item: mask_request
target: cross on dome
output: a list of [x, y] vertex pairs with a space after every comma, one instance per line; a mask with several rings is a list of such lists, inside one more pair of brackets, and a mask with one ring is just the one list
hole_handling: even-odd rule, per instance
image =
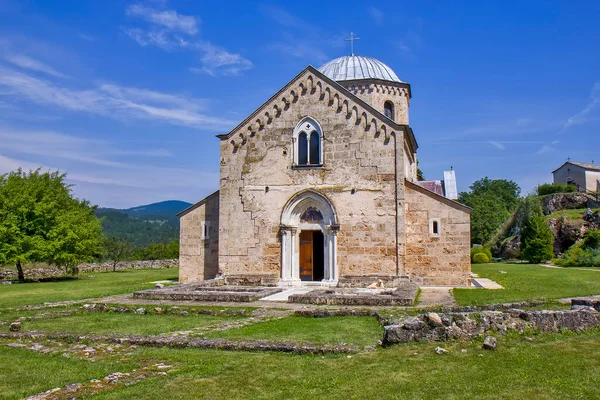
[[351, 56], [354, 56], [354, 41], [359, 40], [361, 39], [356, 37], [355, 37], [352, 31], [350, 34], [350, 38], [345, 39], [345, 41], [349, 41], [351, 45]]

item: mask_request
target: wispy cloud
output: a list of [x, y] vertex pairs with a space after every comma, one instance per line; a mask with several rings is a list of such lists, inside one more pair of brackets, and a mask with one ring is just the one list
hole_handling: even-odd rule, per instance
[[55, 77], [64, 78], [68, 78], [68, 76], [41, 62], [25, 55], [19, 54], [6, 54], [3, 59], [21, 68], [26, 69], [37, 72], [41, 72]]
[[296, 16], [279, 6], [271, 4], [261, 4], [258, 9], [264, 16], [279, 26], [281, 30], [276, 36], [279, 38], [265, 46], [268, 50], [291, 57], [304, 59], [308, 61], [314, 61], [323, 62], [330, 59], [325, 50], [330, 47], [334, 47], [345, 46], [341, 35], [336, 35], [336, 40], [329, 39], [334, 36], [326, 32], [309, 21]]
[[219, 73], [226, 75], [237, 75], [241, 72], [252, 68], [253, 64], [248, 60], [244, 58], [239, 54], [231, 53], [220, 47], [207, 42], [200, 42], [195, 44], [196, 48], [200, 49], [202, 53], [200, 57], [202, 68], [191, 67], [189, 71], [196, 73], [201, 72], [205, 72], [213, 76]]
[[585, 108], [569, 118], [563, 127], [563, 131], [573, 126], [587, 123], [596, 120], [600, 119], [600, 82], [596, 82], [592, 87], [590, 95], [590, 100]]
[[199, 18], [180, 14], [174, 10], [160, 10], [135, 4], [130, 6], [125, 10], [127, 15], [140, 18], [149, 24], [143, 27], [124, 27], [123, 32], [133, 40], [143, 47], [153, 46], [168, 51], [183, 50], [197, 54], [197, 58], [201, 65], [189, 67], [190, 72], [197, 73], [204, 73], [212, 76], [221, 75], [237, 75], [244, 71], [252, 68], [253, 63], [238, 53], [233, 53], [221, 47], [206, 40], [200, 40], [195, 37], [198, 32]]
[[165, 28], [170, 31], [181, 32], [190, 35], [194, 35], [199, 31], [197, 26], [199, 22], [196, 17], [183, 15], [178, 13], [174, 10], [158, 10], [137, 4], [129, 6], [126, 10], [126, 14], [130, 16], [137, 16], [154, 25]]
[[56, 69], [41, 61], [24, 54], [20, 51], [14, 50], [14, 45], [6, 39], [0, 38], [0, 60], [11, 64], [20, 68], [36, 72], [40, 72], [52, 76], [62, 78], [69, 78], [69, 76], [56, 70]]
[[377, 25], [382, 25], [384, 20], [384, 13], [379, 9], [371, 6], [366, 9], [369, 14], [373, 19]]
[[81, 33], [78, 35], [80, 39], [90, 42], [96, 42], [97, 40], [97, 39], [90, 35], [82, 33]]
[[557, 150], [553, 147], [560, 142], [558, 141], [551, 141], [553, 142], [543, 144], [535, 154], [537, 155], [541, 155]]
[[146, 120], [154, 120], [177, 125], [218, 130], [230, 128], [234, 124], [230, 121], [206, 115], [198, 111], [205, 107], [205, 101], [199, 101], [192, 98], [142, 89], [117, 86], [112, 84], [105, 84], [97, 87], [81, 90], [58, 85], [52, 82], [25, 74], [11, 69], [0, 67], [0, 88], [4, 88], [6, 92], [0, 94], [13, 99], [26, 100], [37, 104], [54, 106], [70, 111], [82, 112], [116, 118]]
[[490, 144], [494, 147], [499, 150], [504, 150], [507, 148], [500, 142], [491, 140], [487, 142]]
[[4, 153], [9, 152], [21, 155], [31, 155], [51, 159], [72, 161], [84, 164], [90, 164], [108, 167], [127, 168], [127, 164], [116, 160], [120, 157], [129, 156], [154, 157], [170, 157], [174, 155], [166, 149], [145, 149], [125, 150], [119, 149], [116, 144], [108, 141], [83, 138], [52, 131], [19, 129], [0, 125], [0, 148]]

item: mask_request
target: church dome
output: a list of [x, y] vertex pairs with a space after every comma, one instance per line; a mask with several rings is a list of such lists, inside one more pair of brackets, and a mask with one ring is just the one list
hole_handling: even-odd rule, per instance
[[320, 67], [318, 70], [331, 79], [337, 81], [364, 79], [377, 79], [398, 82], [402, 82], [391, 68], [377, 59], [361, 56], [352, 55], [338, 58], [328, 62]]

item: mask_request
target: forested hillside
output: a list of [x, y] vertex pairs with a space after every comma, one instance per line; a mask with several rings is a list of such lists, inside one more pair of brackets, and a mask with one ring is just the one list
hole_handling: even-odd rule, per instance
[[152, 243], [168, 243], [179, 240], [179, 221], [176, 214], [192, 204], [180, 201], [166, 201], [157, 203], [125, 209], [97, 208], [95, 214], [102, 219], [102, 228], [107, 237], [114, 237], [129, 243], [134, 247], [145, 247]]

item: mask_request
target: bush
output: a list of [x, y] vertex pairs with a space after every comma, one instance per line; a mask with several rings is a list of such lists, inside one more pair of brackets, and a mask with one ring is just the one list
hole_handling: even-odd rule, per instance
[[547, 184], [546, 184], [544, 184], [537, 187], [537, 194], [540, 196], [548, 195], [558, 193], [571, 193], [577, 191], [574, 185]]
[[482, 252], [483, 253], [476, 253], [473, 257], [473, 263], [478, 264], [485, 263], [489, 263], [490, 259], [486, 254]]
[[597, 230], [591, 230], [586, 233], [584, 237], [584, 242], [583, 246], [586, 248], [594, 249], [598, 249], [600, 246], [600, 230], [595, 229]]
[[472, 262], [476, 262], [474, 260], [474, 256], [477, 254], [485, 254], [489, 260], [485, 262], [489, 262], [492, 258], [491, 250], [489, 248], [485, 247], [472, 247], [470, 252], [471, 254], [471, 258]]
[[567, 267], [600, 267], [600, 230], [592, 230], [587, 232], [583, 239], [569, 248], [564, 254], [562, 259], [555, 260], [555, 263], [560, 266]]

